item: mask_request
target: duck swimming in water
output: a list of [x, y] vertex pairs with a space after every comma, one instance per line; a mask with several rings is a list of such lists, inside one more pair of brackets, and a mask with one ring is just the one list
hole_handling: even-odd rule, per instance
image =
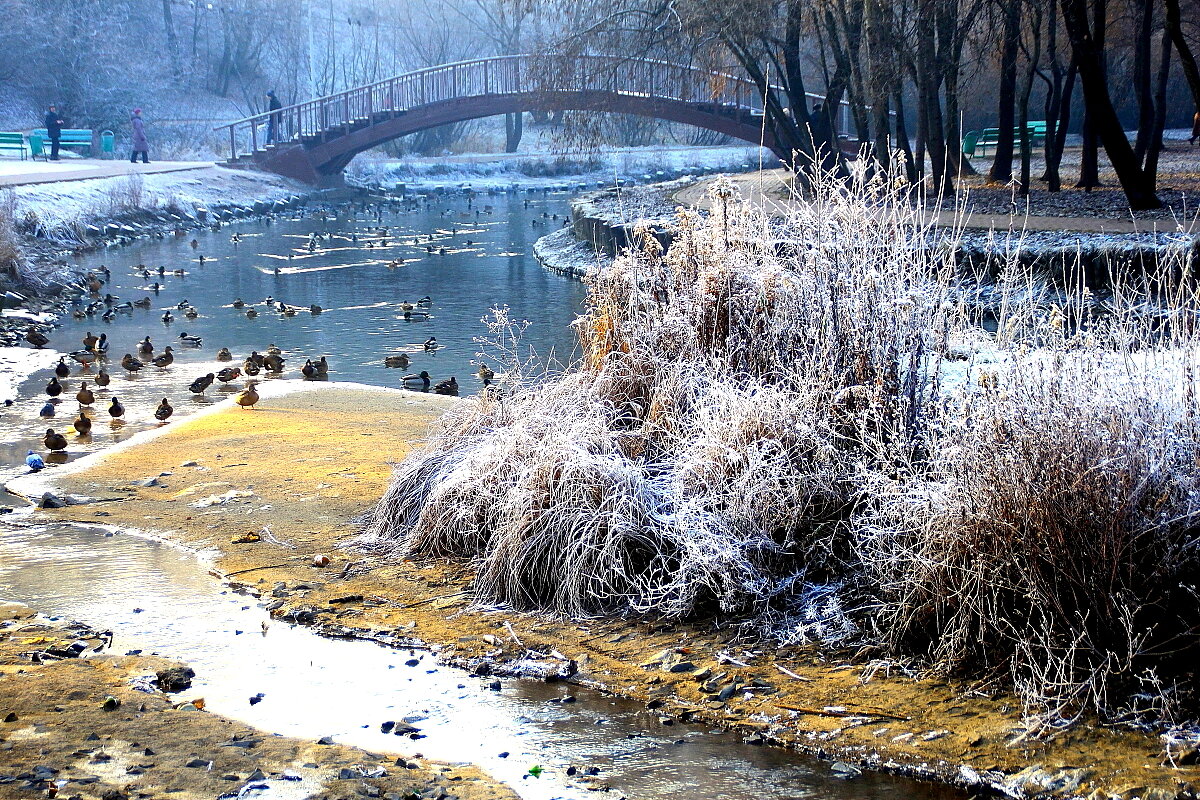
[[418, 374], [411, 374], [404, 376], [401, 380], [405, 387], [414, 389], [419, 386], [421, 391], [428, 391], [431, 384], [431, 379], [427, 371], [422, 371]]
[[217, 352], [216, 357], [218, 361], [231, 361], [233, 357], [231, 352], [227, 347], [223, 347]]
[[431, 336], [424, 344], [424, 349], [427, 351], [434, 351], [438, 349], [439, 345], [435, 337]]
[[456, 396], [459, 394], [459, 387], [455, 377], [451, 376], [448, 380], [442, 381], [433, 387], [434, 394]]
[[147, 335], [138, 346], [138, 351], [140, 355], [153, 355], [154, 349], [150, 336]]
[[181, 344], [192, 347], [202, 347], [202, 337], [194, 335], [190, 335], [186, 332], [181, 332], [178, 338]]
[[385, 367], [392, 368], [407, 368], [411, 362], [411, 358], [406, 354], [402, 353], [400, 354], [385, 356], [384, 363]]
[[488, 367], [486, 363], [480, 365], [477, 375], [483, 382], [485, 387], [490, 385], [495, 376], [494, 371]]

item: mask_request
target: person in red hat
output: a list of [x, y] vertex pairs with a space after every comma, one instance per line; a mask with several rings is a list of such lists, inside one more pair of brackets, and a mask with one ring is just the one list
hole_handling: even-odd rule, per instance
[[131, 163], [136, 163], [139, 155], [141, 156], [143, 163], [150, 163], [148, 157], [148, 141], [145, 134], [144, 121], [141, 116], [141, 108], [135, 108], [132, 113], [131, 117], [132, 135], [132, 146]]

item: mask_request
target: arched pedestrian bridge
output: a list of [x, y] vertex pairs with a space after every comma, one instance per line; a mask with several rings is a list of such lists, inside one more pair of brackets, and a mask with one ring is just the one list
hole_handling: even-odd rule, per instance
[[[275, 143], [266, 143], [269, 112], [256, 115], [216, 128], [228, 134], [231, 164], [246, 164], [312, 184], [339, 182], [341, 172], [357, 154], [395, 138], [437, 126], [500, 114], [535, 111], [579, 110], [633, 114], [693, 125], [766, 147], [782, 157], [787, 157], [763, 123], [763, 102], [755, 83], [737, 76], [659, 61], [611, 56], [582, 56], [563, 63], [525, 54], [472, 60], [428, 68], [280, 109]], [[839, 134], [845, 135], [850, 122], [844, 104], [836, 119]], [[810, 94], [812, 102], [823, 99]]]

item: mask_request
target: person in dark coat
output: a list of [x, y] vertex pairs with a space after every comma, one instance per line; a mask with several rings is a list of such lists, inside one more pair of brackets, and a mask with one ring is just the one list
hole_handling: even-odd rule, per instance
[[49, 159], [55, 161], [60, 160], [59, 156], [61, 133], [64, 122], [58, 113], [55, 105], [50, 105], [44, 119], [44, 123], [50, 143], [50, 152]]
[[281, 115], [278, 110], [282, 108], [282, 104], [275, 94], [274, 90], [269, 90], [266, 95], [269, 101], [269, 111], [271, 112], [268, 118], [267, 135], [266, 142], [269, 144], [277, 141], [278, 130], [281, 120]]
[[132, 137], [132, 146], [131, 163], [136, 163], [139, 155], [142, 157], [142, 161], [146, 164], [150, 163], [148, 159], [148, 142], [145, 135], [144, 122], [141, 116], [141, 108], [135, 108], [132, 113], [131, 117]]

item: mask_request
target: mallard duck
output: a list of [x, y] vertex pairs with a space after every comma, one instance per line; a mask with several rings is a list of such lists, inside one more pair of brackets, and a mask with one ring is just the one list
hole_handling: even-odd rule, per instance
[[402, 353], [400, 354], [385, 356], [384, 363], [385, 367], [394, 368], [407, 368], [411, 362], [411, 358], [406, 354]]
[[64, 388], [56, 376], [53, 376], [47, 385], [45, 391], [51, 397], [57, 397], [62, 394]]
[[194, 238], [189, 243], [191, 248], [194, 249], [198, 248], [199, 244], [198, 240]]
[[114, 396], [111, 401], [108, 411], [111, 417], [115, 419], [123, 417], [125, 413], [125, 407], [121, 404], [116, 396]]
[[231, 351], [226, 347], [222, 347], [217, 351], [216, 357], [218, 361], [231, 361], [233, 358]]
[[247, 310], [245, 315], [248, 319], [252, 319], [257, 318], [258, 314], [257, 310], [252, 307]]
[[62, 378], [68, 377], [70, 373], [70, 368], [65, 362], [65, 356], [61, 356], [55, 367], [55, 373], [57, 377]]
[[164, 347], [164, 352], [152, 360], [153, 364], [160, 368], [164, 368], [172, 364], [174, 360], [173, 348], [169, 345]]
[[480, 365], [477, 375], [483, 382], [485, 386], [488, 386], [495, 377], [494, 371], [485, 363]]
[[81, 350], [70, 353], [70, 357], [79, 363], [85, 366], [89, 365], [95, 361], [98, 356], [90, 350]]
[[133, 305], [139, 308], [147, 309], [151, 307], [152, 302], [150, 298], [147, 296], [139, 300], [133, 302]]
[[417, 305], [422, 306], [429, 306], [432, 304], [432, 300], [430, 296], [426, 296], [417, 301]]
[[35, 328], [31, 327], [27, 330], [24, 340], [39, 350], [49, 343], [49, 339], [43, 334]]
[[202, 337], [193, 335], [189, 335], [186, 331], [180, 333], [179, 337], [178, 337], [180, 344], [192, 347], [202, 347]]
[[216, 378], [223, 383], [227, 383], [240, 377], [242, 373], [240, 369], [236, 367], [229, 367], [222, 369], [216, 374]]
[[457, 396], [459, 393], [459, 387], [455, 377], [451, 376], [448, 380], [442, 381], [435, 385], [433, 389], [435, 394]]
[[163, 398], [153, 414], [155, 418], [160, 421], [166, 421], [173, 413], [173, 408], [169, 403], [167, 398]]
[[242, 369], [245, 374], [249, 376], [255, 376], [259, 374], [261, 369], [259, 365], [252, 359], [247, 359], [243, 364]]
[[110, 345], [106, 334], [102, 333], [99, 337], [93, 349], [99, 356], [105, 356], [108, 352]]
[[435, 337], [431, 336], [424, 344], [424, 349], [427, 351], [434, 351], [438, 349], [440, 345], [438, 343]]
[[39, 417], [44, 418], [53, 418], [57, 412], [53, 402], [47, 401], [39, 411]]
[[184, 313], [185, 318], [189, 320], [193, 320], [198, 318], [199, 314], [197, 310], [193, 307], [189, 306]]
[[46, 448], [51, 451], [58, 451], [65, 450], [68, 444], [66, 438], [52, 429], [47, 429], [43, 442]]
[[232, 307], [236, 309], [241, 309], [245, 307], [245, 302], [241, 298], [237, 298], [232, 304]]
[[132, 356], [132, 354], [126, 353], [121, 360], [121, 367], [127, 371], [127, 372], [134, 373], [142, 369], [144, 365], [143, 362]]
[[77, 419], [73, 421], [72, 425], [79, 435], [85, 435], [89, 434], [92, 427], [92, 422], [90, 418], [86, 416], [82, 410], [81, 410]]
[[266, 355], [271, 355], [278, 356], [282, 355], [282, 351], [279, 347], [272, 343], [266, 350]]
[[78, 309], [72, 310], [72, 318], [77, 320], [81, 320], [87, 318], [87, 313], [82, 309]]
[[270, 354], [264, 358], [263, 367], [269, 372], [278, 374], [283, 371], [285, 364], [285, 359], [278, 355], [274, 354]]
[[195, 394], [203, 393], [213, 382], [215, 378], [214, 373], [209, 373], [199, 377], [192, 382], [189, 387], [189, 391]]
[[89, 406], [93, 404], [95, 400], [95, 394], [89, 389], [86, 381], [83, 381], [76, 395], [76, 399], [81, 406]]
[[25, 462], [30, 471], [37, 472], [44, 468], [45, 466], [44, 460], [31, 449], [27, 451]]
[[312, 379], [317, 377], [317, 370], [311, 360], [306, 360], [301, 369], [302, 376], [306, 379]]
[[427, 371], [422, 371], [418, 374], [411, 374], [404, 376], [401, 380], [404, 385], [408, 388], [415, 388], [419, 385], [422, 391], [428, 391], [431, 383], [431, 379]]
[[100, 387], [107, 387], [111, 381], [111, 376], [105, 370], [100, 370], [95, 379], [95, 384]]
[[324, 309], [320, 306], [316, 304], [311, 304], [309, 308], [310, 313], [314, 315], [318, 315], [322, 313]]
[[280, 310], [283, 315], [287, 317], [293, 317], [297, 314], [297, 310], [293, 307], [282, 304], [280, 306]]
[[186, 299], [182, 299], [184, 300], [179, 301], [176, 306], [176, 310], [185, 310], [189, 305], [189, 301]]
[[161, 321], [165, 324], [169, 324], [174, 321], [174, 317], [169, 309], [162, 314]]
[[246, 388], [241, 391], [235, 396], [234, 401], [244, 409], [253, 407], [259, 401], [260, 397], [256, 389], [257, 381], [250, 381], [246, 384]]
[[150, 336], [147, 335], [139, 344], [137, 349], [140, 355], [144, 355], [148, 356], [153, 354], [154, 348]]
[[327, 378], [329, 370], [329, 365], [326, 357], [322, 355], [314, 365], [316, 368], [318, 376]]
[[83, 338], [82, 343], [85, 350], [94, 351], [99, 338], [89, 330]]

